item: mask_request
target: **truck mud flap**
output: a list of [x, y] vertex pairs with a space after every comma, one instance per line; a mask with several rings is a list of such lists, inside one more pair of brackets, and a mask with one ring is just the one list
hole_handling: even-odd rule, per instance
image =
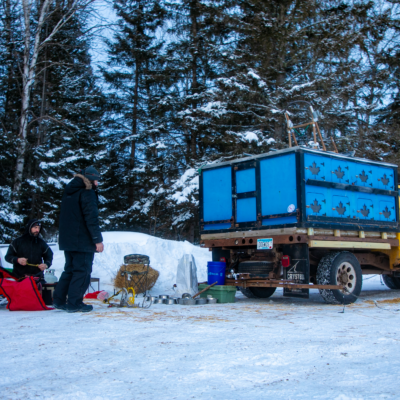
[[[303, 244], [283, 245], [282, 247], [283, 251], [283, 255], [286, 255], [290, 257], [290, 266], [283, 269], [284, 279], [288, 279], [300, 284], [309, 284], [310, 272], [309, 253], [308, 244], [304, 243]], [[309, 289], [288, 288], [284, 288], [283, 295], [289, 297], [309, 298]]]

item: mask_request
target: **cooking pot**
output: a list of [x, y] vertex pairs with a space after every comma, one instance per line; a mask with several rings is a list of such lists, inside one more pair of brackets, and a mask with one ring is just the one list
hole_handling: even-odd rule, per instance
[[177, 302], [175, 298], [171, 298], [169, 299], [163, 299], [163, 303], [168, 305], [177, 304]]

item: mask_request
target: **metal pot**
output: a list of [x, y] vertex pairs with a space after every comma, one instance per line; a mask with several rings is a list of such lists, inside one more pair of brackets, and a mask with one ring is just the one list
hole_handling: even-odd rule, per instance
[[196, 300], [192, 298], [185, 298], [183, 299], [179, 299], [181, 300], [179, 304], [184, 305], [194, 305], [196, 304]]
[[169, 295], [159, 295], [159, 299], [169, 299]]
[[184, 293], [182, 296], [182, 298], [191, 298], [192, 296], [188, 293]]
[[205, 298], [199, 298], [197, 299], [196, 300], [196, 305], [202, 305], [207, 304], [207, 299]]
[[165, 299], [164, 298], [163, 303], [168, 305], [177, 304], [177, 302], [175, 298], [170, 298], [172, 299]]
[[145, 300], [147, 301], [151, 301], [153, 302], [157, 299], [159, 298], [156, 296], [146, 296]]
[[215, 304], [217, 303], [217, 299], [215, 298], [207, 298], [207, 304]]
[[163, 304], [163, 299], [159, 298], [156, 298], [153, 302], [153, 304]]

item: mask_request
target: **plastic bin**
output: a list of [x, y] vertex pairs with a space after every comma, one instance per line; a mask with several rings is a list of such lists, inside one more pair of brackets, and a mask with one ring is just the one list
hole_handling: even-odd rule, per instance
[[[235, 301], [235, 295], [237, 290], [235, 286], [232, 286], [221, 285], [217, 286], [214, 286], [209, 289], [205, 292], [199, 296], [206, 299], [207, 295], [212, 295], [214, 299], [215, 298], [217, 299], [217, 303], [234, 303]], [[200, 284], [199, 287], [199, 291], [203, 290], [204, 289], [210, 285], [204, 284]]]

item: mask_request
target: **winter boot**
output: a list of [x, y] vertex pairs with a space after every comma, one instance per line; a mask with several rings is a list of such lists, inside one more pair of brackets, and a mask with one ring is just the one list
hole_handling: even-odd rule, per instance
[[67, 310], [67, 305], [65, 304], [58, 304], [53, 302], [53, 306], [56, 310], [57, 309], [65, 311]]
[[93, 306], [82, 303], [79, 306], [75, 307], [68, 305], [66, 311], [70, 313], [79, 312], [89, 312], [93, 310]]

